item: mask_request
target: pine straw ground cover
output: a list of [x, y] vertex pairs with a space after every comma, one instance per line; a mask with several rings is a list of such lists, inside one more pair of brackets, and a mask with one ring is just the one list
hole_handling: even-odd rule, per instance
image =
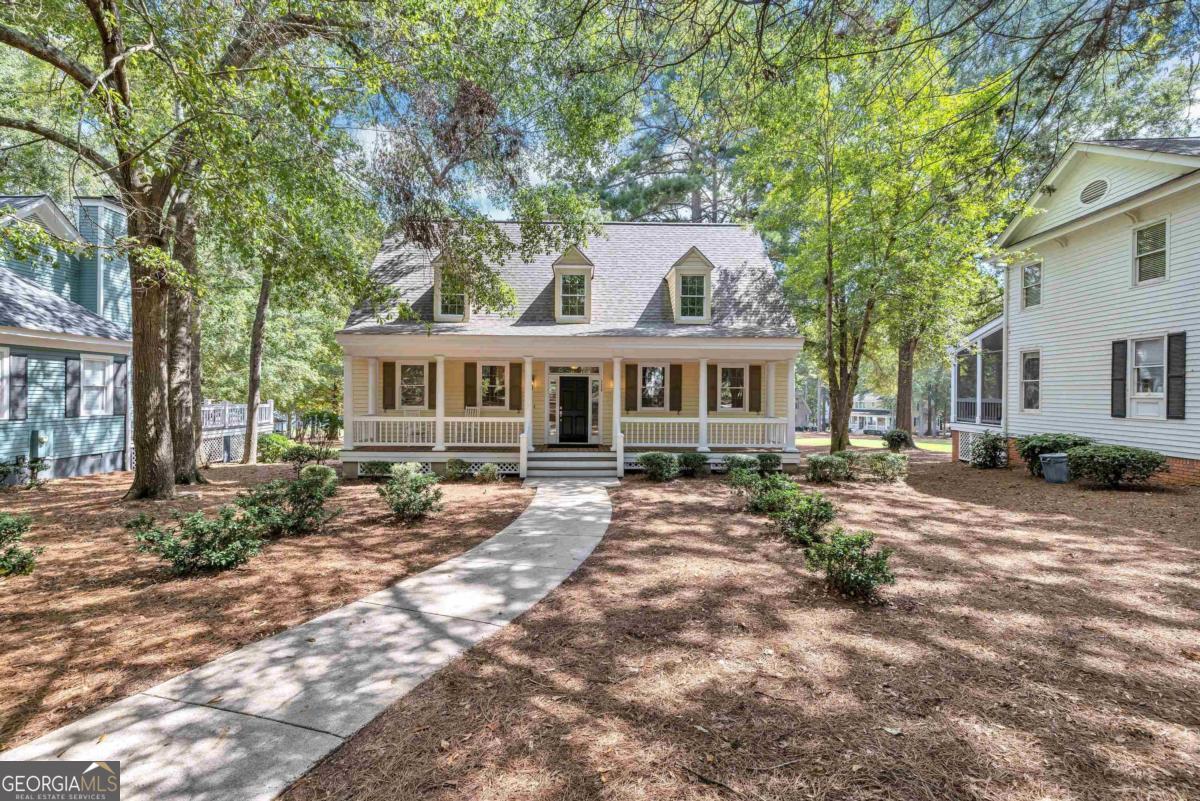
[[239, 491], [259, 482], [291, 475], [290, 466], [229, 466], [206, 470], [210, 484], [181, 490], [182, 497], [169, 503], [122, 501], [131, 474], [125, 473], [54, 481], [37, 491], [0, 492], [0, 510], [33, 514], [34, 522], [28, 544], [46, 547], [32, 576], [0, 579], [0, 747], [11, 747], [250, 642], [278, 632], [457, 555], [497, 532], [524, 510], [533, 494], [512, 481], [499, 485], [445, 484], [445, 510], [409, 528], [393, 523], [371, 482], [352, 482], [342, 485], [332, 503], [344, 509], [324, 534], [274, 541], [241, 569], [189, 579], [171, 577], [160, 560], [134, 551], [134, 539], [122, 525], [143, 510], [166, 520], [171, 510], [211, 509], [232, 500]]
[[982, 472], [929, 455], [920, 458], [907, 485], [847, 485], [833, 490], [843, 525], [874, 528], [896, 550], [897, 585], [884, 591], [888, 602], [867, 609], [828, 595], [794, 550], [765, 533], [765, 520], [746, 515], [719, 479], [656, 485], [633, 478], [614, 491], [614, 519], [605, 541], [574, 576], [512, 626], [468, 653], [373, 722], [284, 794], [285, 801], [415, 799], [768, 799], [1005, 799], [1200, 799], [1200, 492], [1104, 492], [1044, 484], [1016, 471]]

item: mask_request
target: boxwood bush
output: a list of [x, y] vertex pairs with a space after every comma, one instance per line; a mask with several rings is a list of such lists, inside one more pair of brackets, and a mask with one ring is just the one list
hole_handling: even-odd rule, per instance
[[26, 575], [32, 572], [35, 566], [37, 556], [42, 552], [43, 548], [32, 548], [23, 544], [23, 539], [30, 529], [31, 519], [28, 515], [17, 515], [0, 512], [0, 576]]
[[409, 522], [419, 519], [442, 508], [443, 491], [437, 485], [438, 477], [432, 474], [398, 471], [386, 483], [378, 487], [377, 491], [393, 514], [402, 521]]
[[1067, 450], [1069, 471], [1073, 477], [1089, 479], [1105, 486], [1114, 487], [1123, 484], [1145, 482], [1158, 473], [1168, 471], [1168, 465], [1164, 456], [1154, 451], [1132, 447], [1113, 445], [1086, 445]]
[[782, 458], [780, 454], [776, 453], [761, 453], [756, 456], [760, 471], [764, 474], [776, 472], [780, 470], [782, 465]]
[[1094, 444], [1094, 440], [1080, 435], [1065, 433], [1046, 433], [1017, 438], [1015, 445], [1017, 452], [1024, 461], [1030, 473], [1036, 477], [1044, 477], [1040, 459], [1041, 455], [1045, 453], [1065, 453], [1073, 448], [1086, 446]]
[[820, 491], [793, 495], [788, 504], [771, 515], [783, 535], [790, 541], [802, 547], [807, 547], [822, 541], [822, 529], [834, 520], [835, 510], [833, 505]]
[[746, 509], [753, 514], [776, 514], [791, 504], [800, 491], [799, 486], [783, 473], [772, 473], [761, 477], [749, 487], [749, 501]]
[[840, 527], [831, 532], [827, 542], [818, 542], [806, 550], [806, 557], [810, 568], [824, 570], [827, 586], [842, 594], [866, 600], [873, 599], [882, 585], [895, 583], [895, 578], [889, 566], [892, 551], [887, 548], [872, 550], [876, 536], [873, 532], [863, 531], [853, 534], [846, 534]]
[[809, 481], [820, 483], [829, 483], [851, 479], [851, 474], [850, 466], [847, 460], [840, 455], [814, 455], [809, 457], [807, 463], [807, 477]]
[[844, 460], [847, 464], [849, 472], [848, 478], [858, 480], [864, 478], [868, 473], [867, 461], [869, 457], [868, 452], [860, 451], [843, 450], [831, 454]]
[[867, 472], [874, 478], [886, 481], [895, 481], [906, 477], [908, 473], [909, 461], [906, 455], [898, 453], [881, 453], [869, 454], [865, 460]]
[[724, 461], [724, 465], [727, 470], [731, 472], [736, 469], [759, 470], [760, 466], [758, 461], [755, 457], [743, 454], [732, 454], [725, 457]]
[[486, 463], [479, 466], [476, 471], [475, 478], [478, 482], [485, 483], [495, 483], [501, 481], [501, 473], [498, 465], [493, 463]]
[[269, 539], [284, 536], [300, 536], [319, 532], [339, 511], [326, 509], [326, 503], [336, 492], [338, 481], [336, 471], [326, 465], [309, 465], [301, 469], [299, 477], [292, 481], [278, 480], [256, 486], [238, 496], [234, 503], [244, 512], [244, 523], [254, 528], [260, 537]]
[[892, 453], [897, 453], [904, 448], [915, 448], [916, 446], [912, 436], [910, 432], [898, 428], [894, 428], [887, 431], [882, 435], [882, 440]]
[[733, 489], [740, 494], [750, 494], [757, 485], [763, 479], [757, 470], [743, 467], [735, 467], [727, 473], [728, 480]]
[[637, 462], [644, 470], [647, 477], [654, 481], [665, 481], [675, 478], [680, 472], [680, 463], [675, 454], [663, 452], [646, 452], [638, 455]]
[[286, 436], [276, 433], [265, 433], [259, 435], [257, 439], [257, 452], [259, 461], [263, 463], [277, 463], [281, 461], [288, 448], [296, 444]]
[[1004, 466], [1007, 461], [1007, 440], [1002, 435], [989, 431], [985, 431], [975, 436], [971, 447], [970, 462], [972, 466], [982, 469], [994, 469]]
[[710, 471], [709, 466], [708, 454], [697, 452], [683, 452], [678, 455], [678, 464], [680, 473], [686, 476], [698, 477], [707, 475]]
[[446, 463], [444, 477], [446, 481], [457, 481], [470, 477], [470, 465], [465, 461], [458, 458], [451, 458]]
[[241, 565], [260, 552], [263, 541], [259, 535], [256, 526], [239, 514], [234, 506], [221, 507], [215, 518], [207, 518], [203, 512], [175, 516], [176, 526], [168, 528], [158, 525], [150, 515], [142, 513], [125, 525], [134, 533], [139, 551], [156, 555], [168, 562], [170, 571], [178, 576], [229, 569]]

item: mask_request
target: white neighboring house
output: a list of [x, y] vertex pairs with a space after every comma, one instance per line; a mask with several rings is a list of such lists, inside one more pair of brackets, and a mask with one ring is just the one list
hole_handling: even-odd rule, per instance
[[1049, 432], [1067, 432], [1090, 436], [1099, 441], [1153, 449], [1170, 457], [1172, 482], [1200, 483], [1200, 393], [1188, 391], [1200, 361], [1200, 240], [1200, 138], [1163, 138], [1075, 142], [1034, 193], [1030, 212], [1013, 220], [999, 242], [1013, 257], [1004, 274], [1004, 315], [973, 332], [956, 356], [952, 405], [955, 454], [966, 459], [972, 435], [991, 429], [1010, 437]]
[[855, 396], [849, 423], [850, 433], [862, 433], [881, 434], [894, 427], [894, 412], [885, 407], [881, 398], [873, 393], [863, 392]]

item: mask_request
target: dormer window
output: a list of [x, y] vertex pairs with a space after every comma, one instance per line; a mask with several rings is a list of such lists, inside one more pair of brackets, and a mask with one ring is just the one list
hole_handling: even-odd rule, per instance
[[671, 268], [667, 276], [668, 289], [671, 300], [675, 323], [692, 324], [705, 324], [711, 322], [712, 314], [712, 272], [715, 265], [696, 248], [692, 246]]
[[578, 247], [571, 246], [553, 264], [554, 307], [555, 319], [557, 323], [586, 323], [591, 321], [591, 289], [594, 272], [594, 267], [591, 261]]
[[440, 257], [433, 262], [434, 275], [434, 322], [465, 322], [469, 317], [469, 306], [465, 289], [458, 286], [452, 285], [450, 281], [443, 282], [443, 267]]
[[562, 274], [560, 278], [560, 317], [584, 317], [586, 313], [586, 277], [582, 274]]

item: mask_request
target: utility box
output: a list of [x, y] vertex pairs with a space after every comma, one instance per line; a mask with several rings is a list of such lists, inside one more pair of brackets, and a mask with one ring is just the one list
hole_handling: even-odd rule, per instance
[[1041, 455], [1040, 460], [1043, 473], [1046, 481], [1050, 483], [1064, 484], [1069, 482], [1069, 475], [1068, 458], [1066, 453], [1049, 453]]

